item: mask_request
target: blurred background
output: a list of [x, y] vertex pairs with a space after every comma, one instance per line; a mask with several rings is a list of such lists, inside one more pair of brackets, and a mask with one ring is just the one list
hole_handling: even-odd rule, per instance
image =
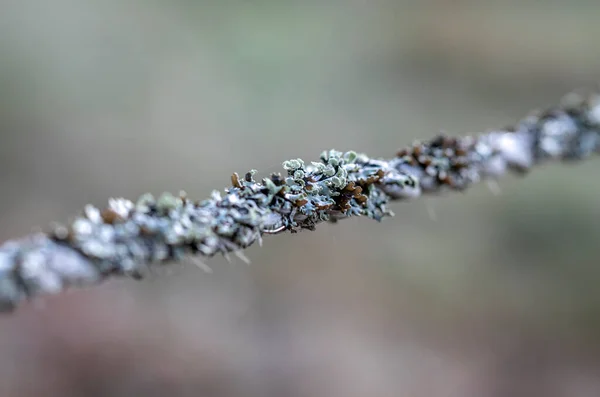
[[[598, 3], [593, 1], [429, 1], [371, 0], [236, 1], [76, 0], [35, 1], [3, 0], [0, 5], [0, 242], [46, 228], [53, 221], [67, 221], [87, 203], [104, 206], [110, 196], [135, 198], [141, 193], [186, 190], [190, 197], [202, 198], [229, 185], [230, 174], [256, 168], [264, 175], [278, 170], [287, 158], [316, 159], [323, 149], [356, 150], [384, 157], [416, 139], [428, 139], [442, 130], [461, 136], [512, 124], [535, 108], [551, 106], [573, 88], [597, 87], [600, 74]], [[316, 231], [265, 238], [265, 247], [251, 247], [246, 253], [253, 265], [217, 257], [207, 262], [215, 271], [208, 276], [191, 262], [155, 270], [145, 282], [119, 280], [26, 304], [10, 316], [0, 316], [0, 396], [373, 396], [501, 397], [506, 396], [600, 396], [600, 247], [600, 184], [596, 183], [599, 164], [593, 159], [580, 164], [543, 166], [525, 177], [502, 178], [498, 197], [483, 184], [465, 193], [393, 205], [396, 216], [381, 223], [355, 218], [336, 225], [321, 225]]]

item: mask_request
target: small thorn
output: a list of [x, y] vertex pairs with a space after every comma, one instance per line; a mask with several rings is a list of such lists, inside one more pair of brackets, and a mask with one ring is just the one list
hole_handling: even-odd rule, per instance
[[497, 182], [496, 180], [491, 179], [487, 181], [488, 188], [489, 188], [493, 195], [497, 196], [501, 194], [501, 188]]
[[211, 268], [203, 262], [197, 258], [193, 258], [192, 261], [198, 268], [206, 272], [207, 273], [213, 273], [213, 272], [212, 268]]
[[268, 234], [277, 234], [282, 232], [286, 230], [286, 226], [283, 225], [275, 229], [267, 229], [262, 231], [263, 233]]
[[235, 250], [234, 253], [241, 261], [248, 265], [252, 264], [251, 263], [250, 259], [240, 250]]

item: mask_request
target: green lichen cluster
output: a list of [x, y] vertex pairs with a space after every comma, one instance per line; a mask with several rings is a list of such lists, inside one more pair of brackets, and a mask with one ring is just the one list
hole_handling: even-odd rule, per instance
[[283, 167], [288, 175], [273, 174], [258, 184], [250, 171], [242, 181], [235, 173], [232, 179], [234, 187], [227, 191], [248, 199], [258, 201], [267, 206], [271, 212], [279, 216], [279, 221], [269, 225], [269, 230], [288, 230], [295, 231], [300, 228], [313, 229], [317, 223], [325, 221], [335, 221], [340, 218], [356, 215], [362, 215], [378, 220], [391, 213], [384, 207], [389, 198], [374, 186], [385, 174], [383, 167], [385, 163], [372, 162], [367, 156], [351, 151], [345, 153], [334, 150], [322, 152], [319, 162], [312, 162], [308, 165], [301, 159], [292, 159], [284, 162]]
[[318, 223], [359, 215], [378, 220], [392, 213], [385, 207], [391, 197], [384, 192], [386, 186], [402, 187], [415, 184], [410, 177], [404, 176], [387, 167], [388, 163], [351, 152], [329, 151], [321, 153], [320, 161], [307, 164], [300, 159], [291, 159], [282, 164], [287, 175], [273, 174], [259, 181], [255, 180], [256, 170], [251, 170], [241, 178], [236, 174], [231, 175], [232, 186], [223, 193], [214, 191], [209, 199], [198, 202], [191, 202], [183, 192], [177, 196], [166, 193], [156, 198], [149, 194], [141, 196], [136, 203], [123, 199], [111, 199], [108, 208], [101, 210], [88, 205], [83, 214], [66, 227], [56, 227], [49, 235], [58, 243], [72, 247], [95, 263], [102, 274], [122, 273], [137, 276], [141, 275], [148, 262], [180, 258], [188, 253], [198, 253], [204, 256], [212, 256], [218, 253], [237, 252], [260, 240], [262, 234], [305, 229], [313, 230]]

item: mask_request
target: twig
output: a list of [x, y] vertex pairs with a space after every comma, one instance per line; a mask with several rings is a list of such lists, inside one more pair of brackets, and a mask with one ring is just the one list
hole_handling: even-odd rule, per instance
[[511, 128], [487, 132], [477, 137], [454, 138], [439, 136], [428, 142], [418, 142], [400, 151], [391, 160], [376, 159], [352, 152], [325, 151], [319, 161], [306, 164], [299, 159], [284, 162], [285, 175], [274, 174], [259, 181], [254, 179], [254, 169], [240, 178], [236, 173], [231, 177], [232, 186], [222, 194], [215, 191], [207, 201], [193, 202], [182, 193], [178, 196], [164, 194], [157, 199], [149, 195], [142, 196], [136, 203], [123, 199], [112, 199], [103, 211], [89, 205], [69, 226], [54, 226], [51, 231], [7, 242], [0, 246], [0, 311], [9, 312], [22, 301], [43, 294], [56, 293], [72, 286], [95, 284], [112, 275], [126, 275], [141, 279], [150, 264], [179, 260], [189, 254], [209, 257], [219, 253], [238, 252], [258, 241], [262, 235], [307, 229], [313, 230], [318, 223], [338, 220], [352, 216], [364, 216], [378, 221], [391, 214], [387, 207], [389, 202], [449, 190], [462, 190], [483, 179], [495, 179], [510, 170], [523, 173], [548, 159], [580, 160], [600, 151], [600, 93], [588, 96], [570, 95], [556, 108], [532, 114]]

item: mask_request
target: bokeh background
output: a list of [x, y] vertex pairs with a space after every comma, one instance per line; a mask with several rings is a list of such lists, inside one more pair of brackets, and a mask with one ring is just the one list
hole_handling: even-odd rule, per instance
[[[142, 193], [186, 190], [190, 197], [202, 198], [228, 185], [231, 173], [257, 168], [262, 175], [279, 170], [282, 160], [298, 157], [315, 160], [323, 149], [356, 150], [375, 156], [392, 156], [397, 148], [443, 131], [461, 136], [511, 124], [534, 108], [551, 106], [572, 89], [599, 85], [600, 3], [592, 1], [438, 1], [360, 0], [247, 1], [67, 0], [42, 1], [2, 0], [0, 11], [0, 241], [22, 236], [74, 215], [88, 202], [102, 207], [110, 196], [134, 198]], [[511, 396], [600, 396], [600, 220], [598, 163], [593, 159], [577, 165], [546, 165], [524, 177], [503, 178], [499, 197], [484, 185], [456, 194], [393, 205], [397, 216], [380, 223], [360, 218], [318, 227], [317, 231], [267, 238], [264, 246], [247, 250], [252, 266], [218, 257], [207, 262], [215, 271], [207, 276], [191, 262], [155, 270], [145, 282], [119, 280], [26, 304], [12, 315], [0, 317], [0, 396], [392, 396], [496, 397]]]

